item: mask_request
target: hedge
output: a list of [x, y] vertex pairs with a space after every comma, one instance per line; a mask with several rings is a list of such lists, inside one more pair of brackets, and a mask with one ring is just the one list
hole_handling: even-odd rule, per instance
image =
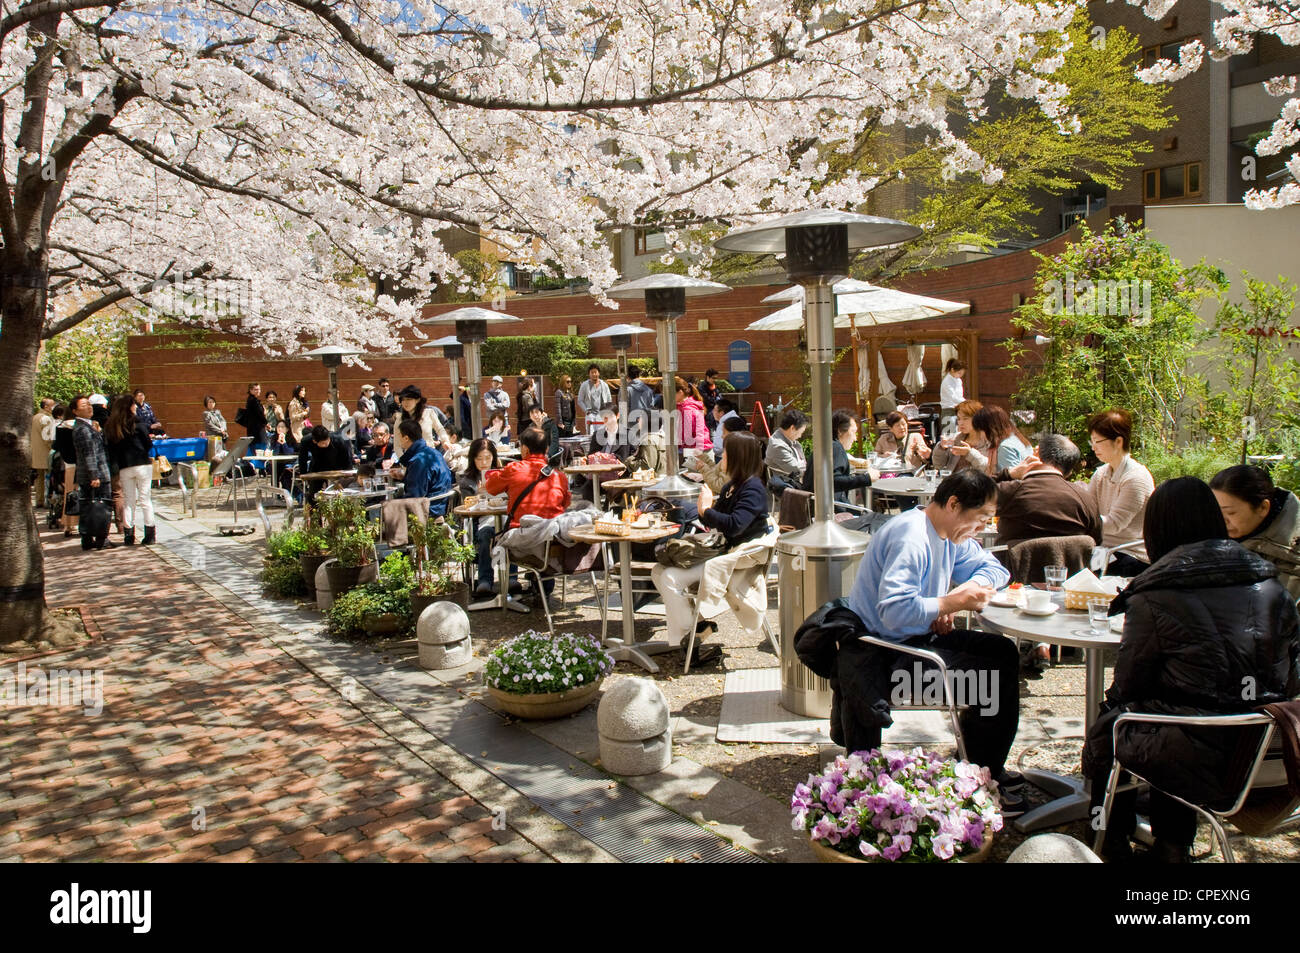
[[[617, 359], [613, 358], [577, 358], [555, 362], [549, 375], [553, 383], [566, 373], [571, 376], [575, 390], [587, 378], [589, 366], [594, 363], [598, 366], [603, 379], [612, 380], [618, 377]], [[629, 367], [636, 366], [644, 377], [658, 377], [657, 360], [652, 357], [628, 358]]]
[[582, 359], [589, 353], [590, 343], [586, 337], [559, 335], [543, 336], [511, 336], [491, 337], [481, 345], [481, 365], [484, 376], [500, 375], [506, 377], [517, 375], [522, 368], [532, 374], [551, 375], [557, 363], [570, 362]]

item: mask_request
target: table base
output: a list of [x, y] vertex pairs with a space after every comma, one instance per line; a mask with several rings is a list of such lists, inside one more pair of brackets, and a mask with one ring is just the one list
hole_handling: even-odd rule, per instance
[[649, 656], [677, 650], [680, 646], [658, 641], [637, 642], [629, 645], [619, 638], [607, 638], [604, 646], [614, 660], [635, 662], [651, 674], [660, 672], [660, 668]]
[[1046, 828], [1088, 819], [1090, 815], [1091, 799], [1086, 781], [1066, 777], [1049, 771], [1031, 769], [1022, 772], [1025, 780], [1055, 796], [1053, 800], [1029, 811], [1014, 820], [1014, 825], [1021, 833], [1031, 833]]

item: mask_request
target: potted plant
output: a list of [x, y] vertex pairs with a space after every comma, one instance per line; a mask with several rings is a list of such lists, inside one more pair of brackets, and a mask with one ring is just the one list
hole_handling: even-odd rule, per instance
[[557, 718], [580, 710], [593, 700], [605, 675], [613, 670], [614, 661], [593, 635], [577, 636], [571, 633], [555, 636], [530, 630], [495, 649], [486, 660], [484, 680], [489, 693], [507, 713], [526, 719]]
[[988, 769], [955, 759], [945, 759], [916, 747], [910, 752], [873, 750], [835, 758], [820, 775], [810, 775], [807, 783], [797, 785], [791, 803], [794, 830], [808, 830], [814, 850], [822, 861], [886, 861], [891, 862], [982, 861], [991, 849], [992, 834], [1002, 828], [1002, 819]]
[[260, 579], [265, 592], [272, 597], [290, 597], [303, 595], [305, 590], [301, 561], [306, 552], [306, 543], [304, 530], [287, 529], [273, 534], [266, 539], [266, 547]]
[[414, 584], [414, 571], [410, 560], [403, 553], [392, 553], [384, 561], [379, 570], [379, 579], [377, 583], [365, 586], [370, 598], [360, 616], [361, 628], [372, 635], [393, 633], [410, 629], [415, 622], [412, 615], [411, 590]]
[[414, 583], [411, 593], [412, 614], [417, 621], [426, 606], [438, 601], [452, 601], [464, 608], [469, 605], [469, 588], [463, 579], [463, 564], [476, 556], [474, 547], [461, 544], [450, 525], [420, 520], [412, 513], [408, 518], [408, 537], [411, 543]]
[[314, 507], [307, 505], [304, 509], [304, 527], [301, 533], [302, 552], [299, 558], [300, 572], [306, 587], [306, 595], [314, 600], [316, 573], [320, 565], [329, 558], [329, 542], [320, 520], [320, 515]]
[[375, 547], [378, 525], [369, 519], [363, 504], [358, 498], [339, 496], [322, 503], [318, 508], [329, 543], [329, 550], [335, 561], [325, 568], [332, 592], [336, 597], [356, 586], [363, 568], [374, 562], [376, 558]]

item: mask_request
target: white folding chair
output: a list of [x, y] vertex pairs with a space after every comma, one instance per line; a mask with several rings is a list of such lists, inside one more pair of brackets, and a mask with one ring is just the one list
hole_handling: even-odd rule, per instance
[[[1281, 742], [1274, 719], [1265, 713], [1207, 716], [1183, 716], [1127, 712], [1117, 716], [1112, 727], [1112, 750], [1115, 754], [1102, 807], [1102, 822], [1095, 839], [1094, 851], [1101, 850], [1121, 773], [1126, 771], [1140, 783], [1151, 783], [1120, 763], [1117, 752], [1119, 729], [1124, 724], [1166, 724], [1187, 727], [1227, 727], [1243, 729], [1263, 729], [1248, 771], [1231, 805], [1222, 810], [1188, 801], [1164, 789], [1157, 789], [1167, 796], [1193, 810], [1208, 822], [1226, 863], [1236, 862], [1223, 822], [1232, 823], [1249, 836], [1268, 836], [1300, 824], [1300, 799], [1290, 798], [1286, 795], [1287, 779], [1281, 755]], [[1252, 809], [1262, 798], [1269, 798], [1283, 808], [1262, 824]]]

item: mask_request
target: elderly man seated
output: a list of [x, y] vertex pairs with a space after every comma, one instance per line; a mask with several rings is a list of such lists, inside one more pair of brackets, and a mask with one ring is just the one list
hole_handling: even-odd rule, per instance
[[1102, 522], [1096, 502], [1085, 486], [1071, 482], [1070, 478], [1081, 459], [1080, 451], [1069, 439], [1059, 434], [1047, 434], [1040, 439], [1037, 452], [1015, 467], [999, 472], [997, 504], [998, 529], [997, 543], [1010, 546], [1028, 539], [1089, 535], [1100, 545], [1102, 537]]
[[[967, 705], [960, 719], [970, 761], [988, 768], [1003, 789], [1003, 813], [1022, 813], [1025, 802], [1013, 788], [1023, 782], [1017, 774], [1005, 772], [1005, 762], [1018, 727], [1018, 655], [1014, 642], [1000, 635], [953, 628], [956, 613], [984, 608], [996, 590], [1009, 582], [1009, 572], [972, 537], [995, 512], [996, 483], [985, 474], [967, 470], [949, 476], [938, 486], [931, 502], [895, 517], [876, 532], [860, 564], [848, 603], [870, 633], [879, 638], [934, 652], [943, 659], [953, 677], [957, 703]], [[907, 654], [890, 652], [895, 686], [931, 666]], [[979, 686], [978, 697], [961, 697], [969, 686]], [[909, 698], [921, 693], [922, 686], [912, 684]]]

